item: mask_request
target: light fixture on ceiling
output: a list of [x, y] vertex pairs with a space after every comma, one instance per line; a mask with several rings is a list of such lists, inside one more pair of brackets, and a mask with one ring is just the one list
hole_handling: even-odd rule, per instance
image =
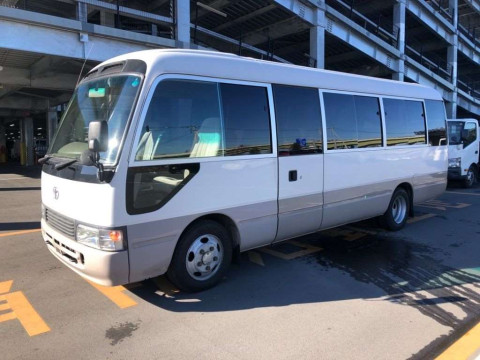
[[0, 65], [0, 71], [4, 70], [3, 69], [3, 66]]

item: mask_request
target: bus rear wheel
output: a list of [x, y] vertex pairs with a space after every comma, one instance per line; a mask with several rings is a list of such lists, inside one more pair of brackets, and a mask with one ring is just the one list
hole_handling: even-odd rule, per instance
[[217, 222], [206, 220], [195, 224], [182, 235], [176, 248], [169, 268], [167, 272], [167, 276], [171, 282], [181, 290], [188, 292], [195, 292], [205, 290], [214, 286], [220, 281], [230, 264], [232, 256], [232, 248], [230, 236], [227, 230]]
[[381, 218], [381, 222], [384, 227], [389, 230], [393, 231], [397, 231], [403, 228], [407, 220], [410, 207], [410, 199], [408, 194], [406, 190], [402, 188], [397, 188], [393, 194], [387, 210]]

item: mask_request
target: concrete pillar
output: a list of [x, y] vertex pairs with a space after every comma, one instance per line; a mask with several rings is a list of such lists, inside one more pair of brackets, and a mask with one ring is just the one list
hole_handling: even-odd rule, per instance
[[0, 124], [0, 163], [5, 163], [7, 160], [7, 154], [6, 139], [6, 135], [5, 126], [2, 124]]
[[457, 114], [457, 94], [456, 90], [453, 94], [452, 98], [452, 102], [445, 102], [445, 106], [446, 110], [447, 118], [452, 119], [456, 118]]
[[325, 69], [325, 32], [326, 24], [325, 9], [326, 9], [324, 1], [318, 1], [318, 7], [316, 8], [315, 25], [310, 28], [310, 60], [314, 62], [314, 64], [310, 64], [318, 68]]
[[57, 128], [58, 122], [58, 117], [56, 107], [50, 107], [47, 112], [47, 117], [46, 121], [47, 133], [48, 144], [50, 144], [53, 139], [53, 137]]
[[452, 22], [455, 28], [455, 32], [453, 38], [453, 44], [448, 46], [447, 53], [447, 60], [451, 73], [451, 82], [453, 85], [452, 102], [446, 103], [446, 110], [448, 118], [456, 118], [457, 112], [457, 105], [458, 89], [457, 85], [458, 75], [458, 32], [457, 28], [458, 24], [458, 0], [449, 0], [449, 8], [452, 15]]
[[458, 26], [458, 0], [449, 0], [449, 9], [450, 13], [452, 16], [452, 23], [456, 30]]
[[111, 27], [115, 27], [115, 15], [116, 14], [105, 11], [100, 11], [100, 25]]
[[179, 42], [179, 47], [184, 48], [190, 48], [190, 0], [176, 0], [175, 3], [175, 33], [177, 42]]
[[393, 80], [404, 81], [405, 65], [405, 38], [406, 8], [406, 0], [397, 0], [397, 2], [394, 6], [394, 12], [393, 17], [395, 30], [398, 31], [397, 36], [397, 48], [400, 53], [400, 57], [398, 61], [399, 67], [399, 71], [393, 74]]
[[88, 10], [87, 5], [86, 3], [78, 2], [77, 3], [77, 20], [83, 22], [88, 22]]
[[20, 153], [21, 165], [29, 166], [34, 165], [34, 150], [33, 127], [33, 120], [30, 116], [20, 121], [21, 137], [20, 149]]

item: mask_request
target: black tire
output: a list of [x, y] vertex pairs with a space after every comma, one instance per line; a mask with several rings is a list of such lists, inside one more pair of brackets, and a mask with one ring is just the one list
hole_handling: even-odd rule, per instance
[[380, 219], [382, 225], [388, 230], [393, 231], [397, 231], [403, 228], [407, 221], [410, 208], [410, 199], [408, 194], [406, 190], [402, 188], [397, 188], [393, 194], [387, 210], [384, 215]]
[[208, 289], [214, 286], [220, 281], [230, 265], [232, 256], [232, 247], [230, 235], [224, 227], [215, 221], [206, 220], [195, 224], [182, 235], [177, 245], [167, 273], [169, 280], [181, 290], [188, 292], [196, 292]]
[[462, 182], [462, 184], [463, 188], [467, 188], [467, 189], [472, 187], [476, 181], [476, 177], [477, 179], [475, 168], [471, 165], [468, 171], [467, 176]]

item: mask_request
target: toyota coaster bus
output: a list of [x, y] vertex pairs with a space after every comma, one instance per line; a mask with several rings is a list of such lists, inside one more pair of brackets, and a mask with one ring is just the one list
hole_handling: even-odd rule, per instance
[[438, 196], [446, 189], [448, 162], [444, 105], [440, 94], [431, 87], [258, 60], [217, 52], [172, 49], [135, 52], [111, 59], [93, 68], [77, 86], [46, 156], [42, 160], [42, 235], [50, 251], [64, 264], [87, 279], [107, 286], [139, 281], [164, 274], [179, 288], [186, 291], [199, 291], [213, 286], [223, 277], [234, 254], [302, 235], [373, 217], [380, 217], [388, 229], [397, 230], [403, 227], [415, 204]]

